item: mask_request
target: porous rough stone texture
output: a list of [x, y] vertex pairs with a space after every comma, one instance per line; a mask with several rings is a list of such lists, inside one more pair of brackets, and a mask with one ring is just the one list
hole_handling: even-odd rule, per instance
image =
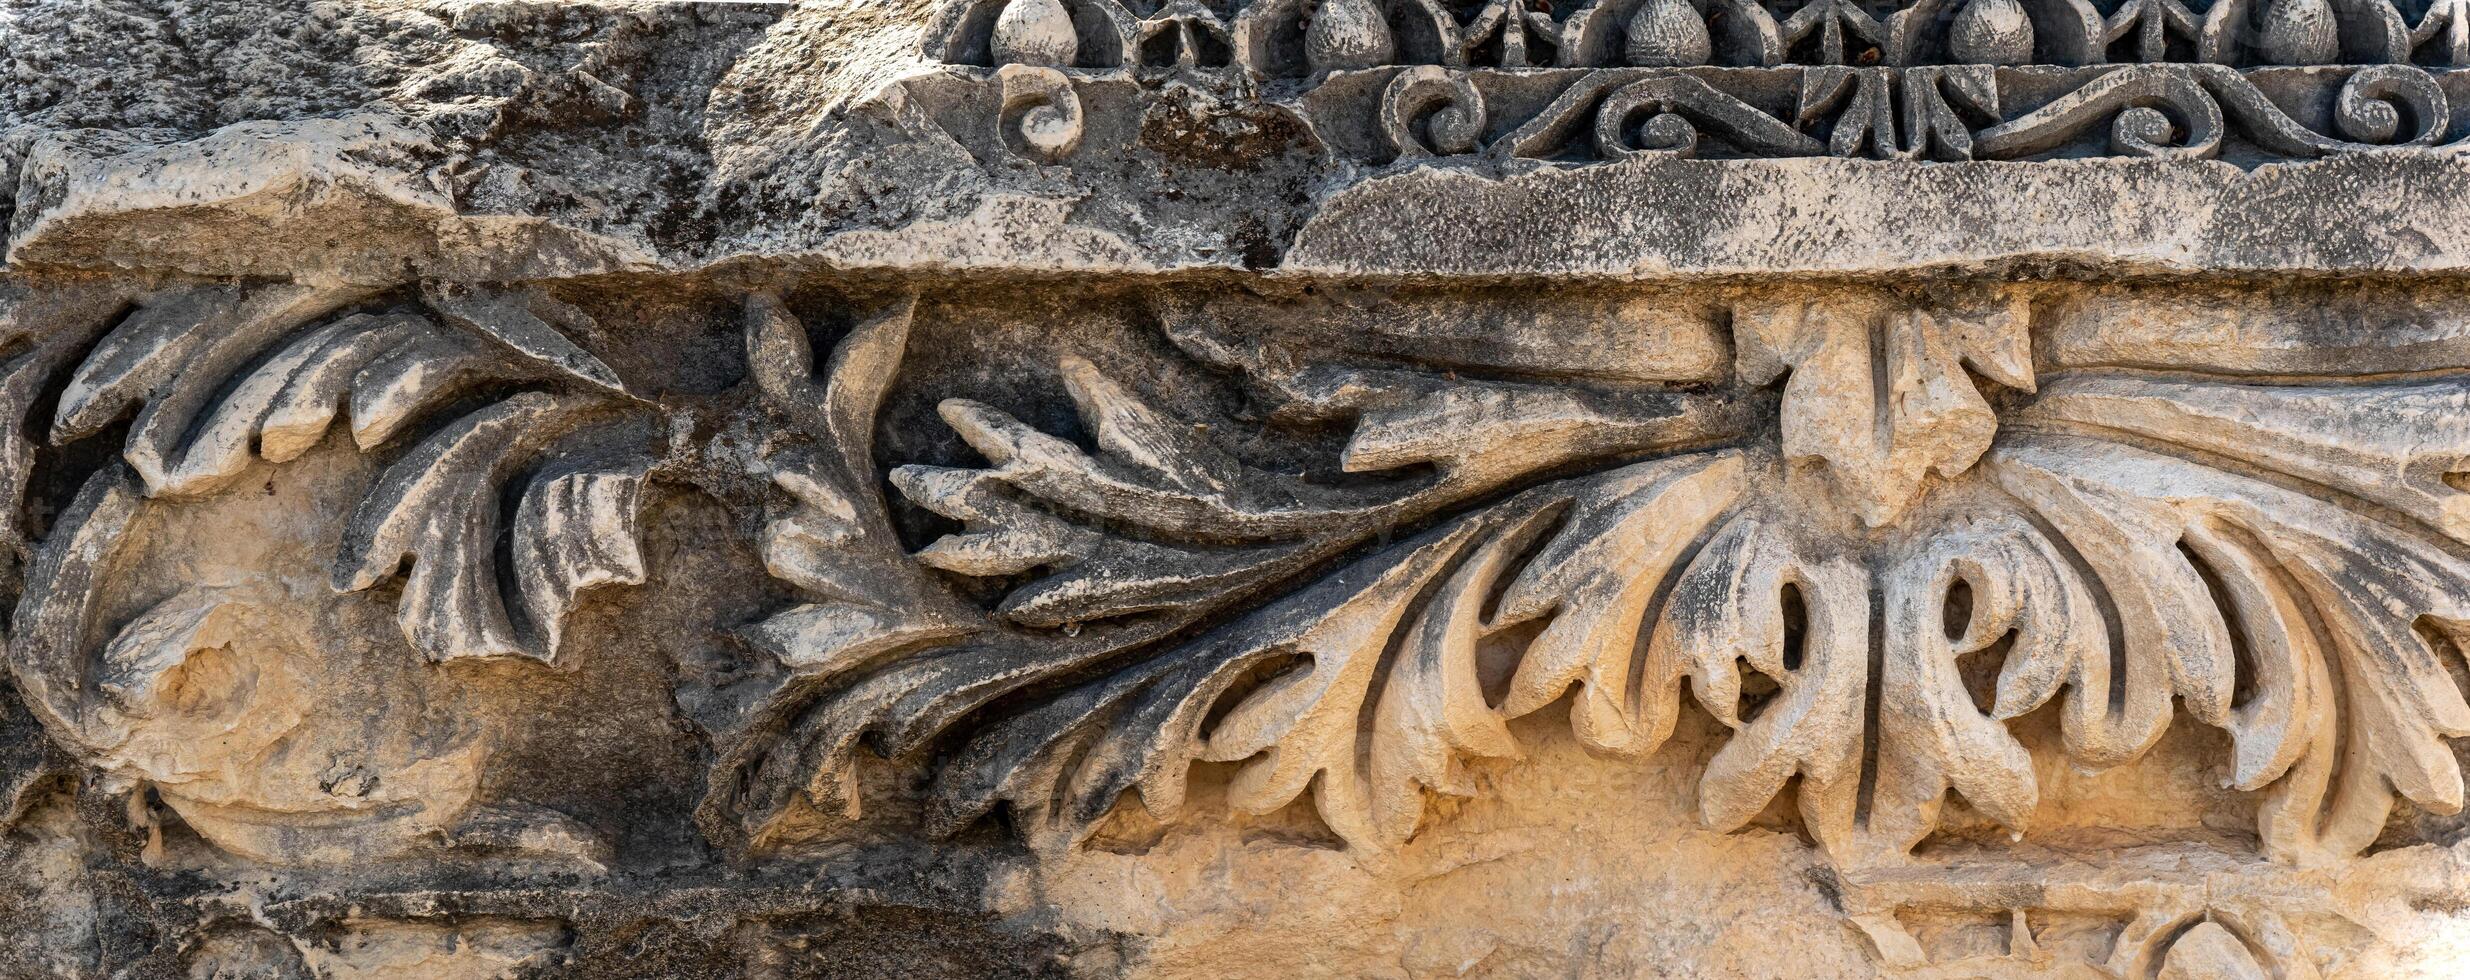
[[2470, 672], [2470, 6], [2381, 0], [808, 0], [798, 3], [153, 0], [0, 2], [0, 894], [0, 978], [1444, 977], [2379, 978], [2470, 974], [2470, 825], [2462, 815]]

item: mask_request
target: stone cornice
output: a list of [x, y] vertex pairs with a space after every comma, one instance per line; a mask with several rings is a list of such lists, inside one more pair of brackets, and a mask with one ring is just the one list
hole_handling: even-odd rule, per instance
[[[1444, 276], [1646, 279], [1767, 274], [1832, 276], [1994, 268], [2015, 263], [2083, 264], [2122, 274], [2456, 274], [2470, 269], [2470, 233], [2451, 217], [2470, 196], [2457, 113], [2470, 72], [2397, 64], [2281, 68], [2169, 63], [2022, 67], [1456, 67], [1444, 62], [1277, 75], [1236, 64], [1085, 67], [919, 65], [921, 58], [975, 49], [939, 43], [926, 12], [857, 14], [817, 4], [796, 10], [766, 35], [743, 25], [708, 28], [738, 47], [738, 67], [601, 66], [613, 120], [554, 114], [522, 124], [540, 134], [628, 125], [661, 140], [635, 149], [673, 176], [638, 187], [594, 187], [589, 174], [618, 160], [563, 157], [530, 138], [468, 137], [471, 109], [401, 95], [327, 118], [250, 120], [195, 134], [19, 124], [10, 265], [386, 283], [429, 277], [511, 281], [762, 264], [928, 276], [1225, 273], [1386, 278]], [[502, 129], [522, 97], [495, 108]]]

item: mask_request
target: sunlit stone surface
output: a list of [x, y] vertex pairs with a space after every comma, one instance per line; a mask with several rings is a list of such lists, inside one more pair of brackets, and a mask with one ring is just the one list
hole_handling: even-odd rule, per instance
[[0, 728], [0, 977], [106, 978], [2452, 977], [2470, 973], [2470, 872], [2459, 747], [2470, 726], [2470, 6], [2377, 0], [814, 0], [805, 4], [23, 0], [0, 8], [0, 600], [8, 608]]

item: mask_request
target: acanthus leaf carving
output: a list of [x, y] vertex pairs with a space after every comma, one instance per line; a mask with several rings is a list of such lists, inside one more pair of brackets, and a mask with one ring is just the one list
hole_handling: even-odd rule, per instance
[[[481, 800], [481, 775], [491, 747], [470, 718], [459, 716], [418, 674], [426, 665], [336, 644], [317, 627], [329, 606], [269, 582], [193, 584], [118, 624], [106, 619], [109, 582], [134, 555], [146, 496], [132, 472], [113, 465], [91, 477], [38, 551], [8, 649], [13, 676], [47, 729], [122, 792], [152, 792], [198, 834], [225, 852], [275, 865], [338, 865], [390, 859], [445, 848], [549, 860], [594, 873], [606, 867], [609, 848], [594, 832], [553, 809]], [[337, 702], [333, 694], [372, 682], [387, 686], [391, 698], [380, 711]]]
[[[203, 278], [223, 256], [106, 269], [81, 248], [145, 249], [145, 223], [102, 220], [114, 198], [26, 198], [34, 243], [0, 299], [0, 535], [25, 557], [0, 697], [0, 829], [118, 850], [139, 894], [210, 929], [302, 933], [298, 884], [384, 885], [384, 908], [476, 917], [547, 900], [578, 929], [524, 928], [554, 949], [654, 887], [754, 888], [745, 942], [782, 942], [852, 886], [986, 864], [989, 902], [1200, 856], [1400, 887], [1493, 863], [1430, 894], [1477, 894], [1524, 849], [1616, 874], [1585, 897], [1667, 904], [1695, 881], [1579, 849], [1609, 839], [1658, 856], [1760, 858], [1788, 916], [1834, 906], [1889, 972], [2032, 972], [2079, 954], [2104, 975], [2312, 975], [2305, 931], [2380, 930], [2351, 903], [2329, 927], [2276, 918], [2368, 878], [2470, 883], [2470, 843], [2429, 861], [2466, 795], [2456, 740], [2470, 736], [2470, 323], [2459, 284], [2414, 275], [2424, 212], [2280, 243], [2257, 218], [2449, 177], [2469, 0], [1300, 0], [941, 0], [924, 71], [801, 19], [633, 18], [731, 42], [672, 57], [492, 10], [414, 32], [534, 60], [455, 59], [475, 85], [567, 70], [712, 104], [628, 134], [568, 133], [556, 78], [469, 154], [394, 151], [486, 106], [358, 134], [268, 121], [211, 138], [357, 141], [315, 172], [437, 178], [302, 191], [419, 271], [312, 249], [296, 282]], [[1531, 965], [1515, 918], [1491, 927], [1497, 961], [1465, 921], [1370, 931], [1409, 973]], [[120, 165], [181, 167], [191, 132], [30, 143], [28, 195]], [[1974, 202], [2007, 224], [1917, 219], [1900, 252], [1870, 227], [1931, 200]], [[879, 93], [805, 130], [780, 94]], [[541, 887], [439, 903], [544, 858]], [[29, 747], [75, 764], [73, 785], [28, 788]], [[1864, 213], [1816, 215], [1796, 192], [1838, 181]], [[828, 78], [760, 77], [805, 50], [829, 52]], [[533, 285], [380, 280], [451, 272], [558, 278]], [[2084, 195], [2118, 199], [2112, 227], [2077, 228]], [[602, 198], [564, 181], [642, 164]], [[227, 967], [168, 937], [157, 962]], [[2172, 194], [2223, 200], [2175, 227]], [[655, 207], [691, 184], [702, 210]]]
[[[621, 463], [616, 471], [583, 469], [533, 477], [521, 495], [512, 529], [520, 564], [517, 583], [500, 583], [491, 557], [499, 537], [497, 502], [501, 488], [565, 437], [597, 423], [595, 402], [527, 392], [465, 417], [418, 445], [382, 479], [353, 516], [333, 584], [338, 591], [362, 591], [388, 579], [406, 559], [412, 559], [400, 617], [407, 639], [433, 659], [531, 655], [545, 660], [554, 657], [564, 615], [576, 589], [594, 584], [640, 584], [644, 573], [633, 537], [642, 463]], [[511, 611], [548, 615], [519, 627]], [[516, 587], [520, 603], [505, 601], [508, 585]]]
[[[1846, 866], [1895, 865], [1938, 826], [1949, 793], [2018, 834], [2030, 829], [2041, 792], [2034, 749], [2011, 726], [2051, 708], [2066, 758], [2092, 772], [2135, 762], [2160, 740], [2176, 709], [2232, 735], [2234, 786], [2269, 796], [2262, 835], [2274, 857], [2314, 864], [2364, 848], [2397, 797], [2440, 811], [2459, 807], [2462, 782], [2443, 740], [2464, 734], [2470, 711], [2441, 665], [2465, 616], [2448, 477], [2461, 458], [2454, 381], [2366, 381], [2316, 386], [2141, 378], [2093, 371], [2038, 378], [2020, 293], [1921, 302], [1865, 297], [1736, 303], [1734, 387], [1773, 390], [1780, 422], [1770, 444], [1725, 428], [1727, 392], [1672, 394], [1659, 412], [1569, 388], [1239, 356], [1196, 334], [1197, 354], [1248, 364], [1291, 415], [1348, 420], [1347, 472], [1430, 472], [1342, 491], [1251, 468], [1083, 359], [1063, 358], [1059, 373], [1096, 447], [1088, 450], [973, 402], [946, 402], [942, 415], [989, 466], [896, 469], [897, 491], [966, 527], [917, 551], [914, 562], [958, 576], [1019, 581], [976, 632], [874, 634], [906, 650], [869, 666], [835, 660], [827, 671], [847, 680], [795, 734], [815, 809], [855, 816], [854, 756], [870, 744], [894, 759], [944, 739], [1009, 693], [1049, 691], [975, 727], [936, 768], [929, 826], [952, 831], [1006, 804], [1033, 838], [1069, 844], [1130, 798], [1158, 820], [1178, 816], [1195, 763], [1232, 764], [1229, 804], [1259, 814], [1310, 799], [1326, 826], [1372, 862], [1417, 834], [1428, 794], [1467, 793], [1465, 766], [1521, 754], [1511, 723], [1566, 699], [1574, 734], [1590, 749], [1641, 758], [1668, 739], [1688, 698], [1730, 732], [1700, 778], [1701, 820], [1716, 831], [1739, 827], [1790, 793], [1812, 835]], [[1196, 635], [1186, 628], [1270, 594], [1387, 526], [1436, 521], [1430, 528]], [[2392, 524], [2216, 466], [2232, 458], [2385, 505], [2424, 528]], [[1574, 465], [1627, 456], [1645, 460], [1551, 479], [1451, 518], [1451, 507]], [[2361, 416], [2412, 421], [2352, 445], [2340, 433]]]
[[[454, 696], [421, 673], [430, 659], [555, 656], [579, 594], [646, 579], [636, 522], [659, 454], [651, 409], [572, 337], [594, 329], [582, 312], [535, 291], [444, 286], [400, 290], [298, 285], [206, 285], [77, 298], [85, 308], [119, 315], [18, 325], [52, 331], [11, 366], [12, 404], [64, 448], [126, 427], [121, 443], [51, 527], [30, 569], [9, 646], [12, 672], [47, 728], [123, 790], [149, 787], [217, 848], [274, 864], [321, 864], [399, 856], [439, 844], [600, 865], [607, 853], [595, 834], [552, 810], [483, 801], [478, 788], [488, 745], [477, 729], [431, 699]], [[267, 498], [298, 472], [370, 474], [374, 488], [330, 567], [334, 589], [281, 584], [287, 569], [252, 578], [214, 572], [124, 622], [111, 589], [143, 551], [187, 545], [154, 531], [160, 515], [215, 513], [261, 476]], [[417, 558], [394, 611], [406, 643], [338, 643], [334, 626], [367, 602], [355, 595], [393, 577], [406, 557]], [[329, 696], [383, 678], [401, 685], [402, 701], [348, 722], [336, 718]], [[374, 463], [296, 464], [323, 447]], [[33, 447], [11, 441], [19, 488]], [[62, 387], [48, 414], [36, 398], [52, 378]], [[40, 300], [14, 305], [13, 316], [46, 311]]]
[[1634, 757], [1651, 752], [1669, 736], [1678, 713], [1674, 685], [1686, 676], [1683, 665], [1666, 655], [1668, 648], [1650, 649], [1642, 673], [1637, 661], [1640, 636], [1652, 628], [1658, 587], [1675, 572], [1705, 529], [1744, 493], [1744, 462], [1732, 453], [1643, 464], [1613, 473], [1576, 494], [1562, 530], [1538, 552], [1501, 595], [1495, 622], [1501, 626], [1550, 619], [1512, 675], [1500, 709], [1513, 718], [1540, 710], [1578, 685], [1571, 711], [1573, 730], [1589, 747]]
[[[2231, 788], [2261, 795], [2261, 849], [2292, 864], [2330, 864], [2371, 846], [2396, 803], [2458, 810], [2463, 781], [2447, 740], [2470, 735], [2470, 709], [2453, 677], [2470, 613], [2457, 475], [2470, 453], [2460, 381], [2449, 368], [2391, 377], [2389, 359], [2319, 357], [2310, 376], [2240, 377], [2251, 351], [2205, 353], [2168, 372], [2078, 335], [2039, 357], [2032, 289], [2016, 285], [1913, 294], [1839, 286], [1743, 289], [1655, 335], [1676, 362], [1556, 370], [1530, 337], [1484, 337], [1436, 371], [1410, 340], [1334, 328], [1277, 348], [1232, 328], [1170, 323], [1164, 341], [1230, 376], [1269, 424], [1309, 433], [1315, 463], [1264, 465], [1248, 434], [1183, 416], [1117, 353], [1051, 355], [1053, 392], [1080, 424], [1054, 428], [967, 398], [945, 398], [936, 413], [976, 463], [880, 456], [874, 433], [903, 365], [919, 303], [908, 293], [860, 313], [819, 372], [810, 329], [781, 299], [758, 295], [745, 309], [752, 387], [784, 435], [753, 454], [773, 486], [759, 557], [800, 599], [744, 629], [786, 676], [724, 750], [702, 817], [713, 833], [767, 848], [858, 817], [868, 756], [930, 766], [927, 826], [953, 832], [1001, 808], [1040, 842], [1072, 844], [1126, 806], [1177, 818], [1195, 767], [1223, 767], [1231, 807], [1263, 815], [1302, 805], [1367, 862], [1414, 845], [1436, 797], [1477, 793], [1476, 772], [1520, 758], [1535, 715], [1563, 705], [1577, 744], [1628, 760], [1659, 752], [1685, 722], [1715, 739], [1696, 784], [1699, 822], [1721, 832], [1787, 811], [1844, 868], [1901, 866], [1955, 812], [2023, 835], [2036, 823], [2054, 756], [2088, 773], [2138, 763], [2182, 720], [2225, 732]], [[11, 654], [30, 698], [96, 758], [170, 788], [171, 758], [108, 755], [165, 718], [176, 671], [205, 676], [282, 635], [268, 623], [294, 598], [201, 584], [103, 636], [92, 593], [132, 520], [318, 451], [382, 455], [332, 571], [335, 592], [385, 591], [410, 647], [432, 659], [556, 656], [567, 616], [588, 590], [650, 578], [637, 523], [664, 457], [653, 411], [569, 337], [592, 329], [535, 294], [384, 304], [373, 294], [147, 297], [132, 316], [94, 324], [87, 364], [54, 363], [78, 396], [63, 433], [102, 434], [114, 420], [186, 413], [189, 439], [155, 442], [157, 467], [111, 462], [47, 543]], [[199, 397], [154, 359], [212, 341], [249, 347], [198, 361], [239, 366]], [[442, 776], [421, 834], [496, 825]], [[203, 783], [170, 794], [238, 853], [258, 853]], [[406, 350], [467, 365], [496, 384], [420, 380]], [[596, 854], [587, 835], [542, 817], [563, 854]], [[469, 776], [480, 759], [447, 753], [409, 760]], [[201, 322], [237, 324], [240, 339], [181, 340]]]
[[[208, 411], [223, 378], [239, 370], [258, 349], [351, 299], [348, 293], [285, 285], [249, 294], [227, 286], [156, 298], [138, 309], [106, 334], [74, 372], [61, 394], [51, 424], [51, 441], [55, 446], [94, 434], [135, 409], [125, 455], [156, 492], [190, 492], [218, 487], [246, 465], [250, 424], [245, 419], [280, 383], [258, 385], [233, 395], [234, 410], [214, 419], [194, 441], [187, 439], [200, 415]], [[277, 363], [273, 370], [283, 373], [289, 365]]]
[[1819, 462], [1865, 523], [1874, 527], [1893, 523], [1915, 502], [1929, 476], [1953, 477], [1969, 469], [1988, 448], [1996, 428], [1996, 414], [1968, 378], [1967, 367], [2004, 386], [2028, 392], [2033, 386], [2024, 311], [2014, 302], [1952, 316], [1905, 308], [1882, 313], [1796, 304], [1744, 308], [1736, 314], [1741, 382], [1761, 386], [1788, 374], [1782, 396], [1782, 450], [1787, 460]]
[[[769, 404], [807, 432], [826, 441], [833, 452], [775, 470], [774, 481], [797, 501], [793, 512], [766, 529], [764, 556], [773, 573], [823, 600], [758, 628], [793, 667], [824, 672], [842, 671], [888, 651], [882, 639], [888, 635], [895, 644], [946, 638], [966, 632], [972, 620], [954, 604], [920, 605], [907, 600], [926, 586], [925, 574], [904, 561], [879, 492], [872, 457], [874, 419], [902, 361], [916, 298], [905, 298], [858, 325], [831, 355], [822, 385], [816, 384], [811, 342], [804, 326], [773, 296], [759, 296], [749, 304], [747, 332], [758, 384]], [[857, 564], [832, 560], [852, 552], [874, 560]]]
[[[530, 292], [431, 286], [416, 307], [347, 312], [370, 291], [297, 286], [177, 289], [145, 298], [107, 329], [69, 376], [49, 426], [55, 446], [95, 435], [133, 411], [123, 455], [152, 498], [196, 498], [227, 489], [258, 461], [287, 464], [319, 444], [347, 411], [352, 442], [364, 452], [384, 447], [439, 406], [488, 384], [568, 386], [575, 394], [523, 393], [468, 417], [459, 429], [433, 436], [391, 469], [386, 503], [371, 501], [361, 539], [338, 557], [337, 588], [363, 590], [390, 576], [401, 556], [436, 548], [460, 564], [425, 561], [405, 599], [405, 632], [430, 656], [554, 655], [559, 622], [525, 622], [519, 634], [508, 608], [561, 620], [575, 589], [642, 581], [632, 521], [649, 452], [619, 447], [599, 470], [586, 463], [528, 485], [516, 517], [523, 584], [497, 582], [494, 567], [495, 488], [549, 449], [553, 434], [595, 438], [634, 406], [615, 373], [565, 335], [589, 324], [574, 308]], [[426, 466], [462, 460], [461, 482]], [[510, 608], [507, 589], [522, 593]]]
[[[2442, 813], [2460, 809], [2462, 775], [2443, 739], [2470, 733], [2470, 707], [2439, 658], [2459, 655], [2467, 566], [2430, 539], [2268, 484], [2121, 446], [2089, 454], [2068, 440], [2043, 438], [2000, 449], [1995, 473], [2057, 521], [2078, 523], [2070, 539], [2093, 544], [2124, 539], [2184, 542], [2178, 550], [2085, 548], [2083, 554], [2112, 594], [2131, 644], [2142, 642], [2184, 652], [2169, 667], [2193, 714], [2230, 731], [2236, 744], [2234, 779], [2241, 788], [2268, 788], [2273, 802], [2263, 815], [2266, 844], [2276, 855], [2310, 864], [2357, 853], [2379, 833], [2396, 794]], [[2259, 680], [2287, 686], [2242, 706], [2232, 704], [2231, 625], [2260, 664]], [[2198, 644], [2185, 641], [2190, 626], [2202, 630]], [[2166, 700], [2146, 710], [2166, 717]]]

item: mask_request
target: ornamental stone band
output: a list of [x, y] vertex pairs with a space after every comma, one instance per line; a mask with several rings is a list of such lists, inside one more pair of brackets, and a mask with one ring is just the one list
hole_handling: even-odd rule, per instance
[[113, 0], [10, 0], [0, 22], [0, 978], [302, 980], [705, 978], [2458, 978], [2470, 961], [2470, 0]]

